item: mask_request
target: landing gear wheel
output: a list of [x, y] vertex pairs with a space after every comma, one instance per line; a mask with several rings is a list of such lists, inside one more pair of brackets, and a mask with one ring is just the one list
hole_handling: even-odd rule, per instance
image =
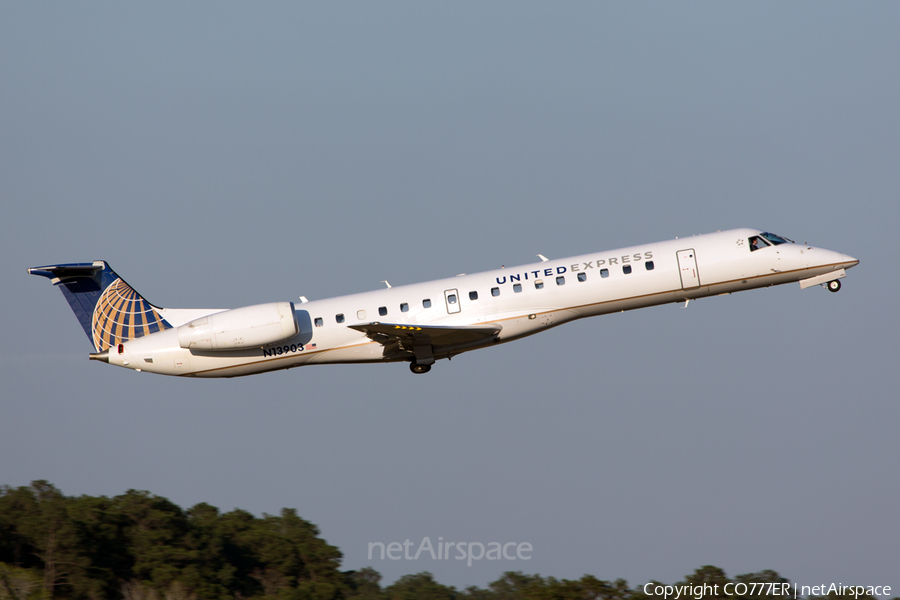
[[421, 365], [414, 362], [410, 362], [410, 368], [411, 372], [417, 374], [423, 374], [428, 373], [431, 369], [431, 365]]
[[831, 292], [838, 292], [841, 288], [841, 282], [838, 280], [834, 280], [829, 282], [826, 284], [827, 289]]

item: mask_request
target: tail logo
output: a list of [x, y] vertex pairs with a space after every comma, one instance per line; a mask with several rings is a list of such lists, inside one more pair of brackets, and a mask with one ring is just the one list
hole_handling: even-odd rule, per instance
[[157, 312], [154, 307], [145, 300], [132, 288], [119, 277], [105, 289], [95, 305], [92, 320], [93, 343], [99, 352], [123, 342], [172, 327]]

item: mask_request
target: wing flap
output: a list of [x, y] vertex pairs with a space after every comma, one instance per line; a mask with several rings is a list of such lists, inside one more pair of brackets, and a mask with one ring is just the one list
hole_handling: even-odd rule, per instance
[[497, 325], [459, 326], [455, 327], [382, 323], [375, 322], [366, 324], [350, 325], [349, 327], [365, 334], [371, 339], [383, 345], [387, 350], [392, 346], [401, 351], [412, 352], [416, 346], [431, 346], [435, 355], [488, 343], [497, 337], [502, 327]]

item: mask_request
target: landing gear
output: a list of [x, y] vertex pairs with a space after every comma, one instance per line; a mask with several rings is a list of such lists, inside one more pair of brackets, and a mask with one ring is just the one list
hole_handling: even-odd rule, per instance
[[433, 349], [428, 339], [419, 339], [413, 346], [413, 356], [409, 366], [412, 373], [419, 374], [423, 374], [427, 373], [431, 370], [431, 366], [435, 361], [433, 353]]
[[431, 364], [419, 364], [415, 362], [411, 362], [409, 367], [412, 373], [419, 374], [423, 374], [428, 373], [431, 369]]
[[834, 280], [829, 282], [824, 286], [831, 292], [838, 292], [841, 288], [841, 282], [838, 280]]

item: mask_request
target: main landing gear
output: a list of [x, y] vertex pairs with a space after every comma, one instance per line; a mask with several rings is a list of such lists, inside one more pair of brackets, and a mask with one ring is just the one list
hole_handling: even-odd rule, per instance
[[831, 292], [838, 292], [841, 288], [841, 282], [838, 280], [834, 280], [825, 284], [825, 287]]
[[417, 374], [423, 374], [427, 373], [431, 370], [431, 366], [435, 361], [431, 344], [426, 340], [419, 340], [413, 347], [413, 355], [410, 365], [411, 372]]
[[431, 369], [431, 364], [419, 364], [414, 361], [410, 363], [410, 369], [412, 373], [419, 374], [423, 374], [428, 373]]

